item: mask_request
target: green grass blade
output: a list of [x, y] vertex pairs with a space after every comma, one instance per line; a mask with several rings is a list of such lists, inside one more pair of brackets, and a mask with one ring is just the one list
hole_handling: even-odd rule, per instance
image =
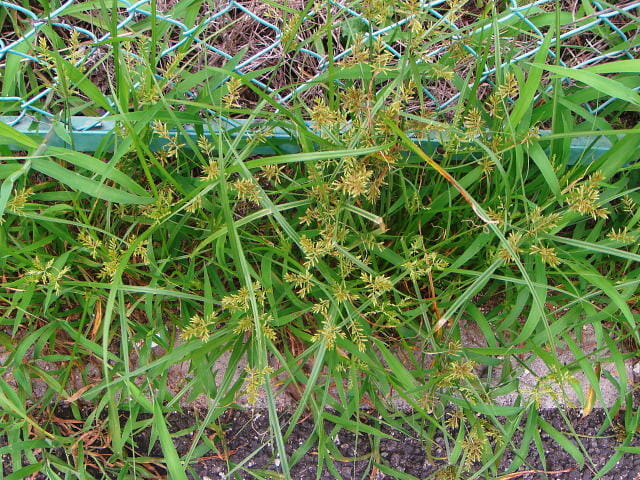
[[587, 70], [572, 69], [560, 66], [539, 64], [535, 64], [536, 67], [542, 68], [563, 77], [568, 77], [583, 83], [607, 96], [620, 99], [631, 103], [640, 107], [640, 95], [632, 89], [627, 87], [615, 80], [597, 74]]
[[187, 480], [187, 478], [184, 467], [181, 463], [170, 433], [168, 429], [161, 409], [157, 402], [154, 402], [153, 422], [157, 431], [162, 450], [165, 457], [164, 459], [171, 479], [174, 480]]
[[151, 203], [152, 199], [149, 197], [144, 197], [126, 192], [117, 188], [111, 187], [65, 168], [51, 159], [45, 158], [32, 158], [32, 168], [50, 177], [55, 179], [73, 189], [86, 194], [92, 197], [116, 203], [145, 205]]

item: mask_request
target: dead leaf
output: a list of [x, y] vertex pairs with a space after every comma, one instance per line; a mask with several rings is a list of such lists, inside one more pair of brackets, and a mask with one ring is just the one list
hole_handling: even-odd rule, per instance
[[95, 315], [93, 324], [91, 332], [91, 340], [95, 340], [97, 334], [102, 322], [103, 313], [102, 310], [102, 305], [100, 299], [97, 299], [95, 307]]
[[569, 468], [569, 469], [553, 471], [537, 470], [527, 470], [508, 474], [498, 477], [498, 480], [510, 480], [527, 475], [532, 474], [536, 474], [540, 473], [549, 475], [553, 475], [562, 473], [566, 473], [570, 472], [574, 470], [573, 468]]
[[84, 386], [70, 396], [65, 399], [65, 402], [72, 403], [78, 400], [87, 390], [93, 386], [94, 385], [90, 384]]
[[[584, 405], [582, 411], [582, 419], [589, 415], [592, 411], [595, 404], [596, 397], [595, 392], [593, 385], [589, 385], [586, 396]], [[601, 363], [596, 363], [595, 367], [595, 371], [596, 377], [599, 382], [600, 379], [601, 367]]]

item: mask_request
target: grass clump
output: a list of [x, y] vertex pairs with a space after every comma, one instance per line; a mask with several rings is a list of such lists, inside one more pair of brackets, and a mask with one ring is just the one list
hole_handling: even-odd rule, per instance
[[[582, 68], [581, 54], [561, 33], [588, 22], [595, 3], [584, 2], [572, 11], [562, 2], [545, 2], [514, 16], [499, 2], [447, 2], [428, 8], [420, 1], [290, 5], [269, 3], [280, 38], [281, 56], [261, 69], [244, 61], [246, 50], [216, 64], [202, 42], [219, 39], [213, 23], [179, 45], [156, 2], [141, 21], [130, 23], [131, 42], [118, 42], [94, 65], [81, 67], [79, 53], [92, 46], [73, 33], [70, 52], [53, 49], [66, 37], [50, 25], [31, 49], [44, 60], [35, 66], [23, 61], [15, 92], [36, 91], [53, 80], [47, 107], [61, 112], [44, 139], [1, 125], [0, 241], [3, 288], [0, 292], [5, 383], [0, 384], [1, 424], [12, 471], [58, 478], [151, 477], [161, 471], [177, 479], [196, 474], [206, 451], [227, 459], [228, 474], [257, 475], [204, 433], [223, 430], [222, 414], [230, 407], [260, 404], [268, 410], [277, 474], [291, 479], [304, 455], [317, 452], [317, 471], [339, 476], [337, 463], [345, 461], [332, 439], [344, 429], [372, 442], [363, 474], [384, 473], [406, 479], [379, 457], [380, 443], [393, 428], [422, 441], [428, 456], [437, 443], [447, 452], [436, 478], [494, 478], [533, 468], [526, 459], [545, 431], [583, 467], [597, 469], [568, 421], [563, 433], [537, 414], [545, 398], [577, 406], [587, 415], [602, 396], [600, 377], [608, 378], [619, 398], [607, 411], [605, 428], [623, 420], [621, 442], [628, 447], [637, 428], [624, 361], [636, 354], [638, 338], [638, 210], [637, 61], [597, 57], [597, 65]], [[70, 114], [94, 115], [105, 112], [115, 129], [90, 156], [71, 145], [55, 146], [52, 136], [71, 139], [63, 121]], [[166, 414], [199, 398], [207, 406], [188, 447], [176, 450]], [[613, 53], [629, 46], [618, 33], [633, 33], [634, 11], [609, 6], [621, 25], [612, 32], [598, 26], [584, 34]], [[310, 78], [292, 76], [290, 55], [315, 51], [330, 60]], [[293, 449], [288, 442], [297, 422], [308, 415], [316, 425], [308, 440]], [[169, 13], [192, 27], [202, 12], [179, 1]], [[105, 6], [99, 27], [116, 29], [122, 13]], [[277, 399], [295, 398], [284, 422]], [[65, 424], [54, 412], [63, 403], [73, 418]], [[149, 431], [148, 451], [141, 451], [136, 437]], [[95, 81], [101, 66], [108, 70], [107, 85]], [[100, 450], [89, 448], [88, 434], [104, 442]], [[244, 6], [226, 14], [251, 19]], [[88, 21], [81, 10], [68, 13], [77, 22]], [[623, 449], [600, 472], [613, 468]], [[211, 370], [224, 358], [226, 371]], [[158, 444], [163, 458], [150, 455]]]

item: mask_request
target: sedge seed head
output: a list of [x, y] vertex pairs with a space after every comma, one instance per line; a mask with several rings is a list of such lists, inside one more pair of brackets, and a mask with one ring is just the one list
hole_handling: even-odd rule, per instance
[[390, 278], [384, 275], [373, 275], [363, 272], [361, 275], [361, 280], [365, 283], [365, 287], [368, 292], [368, 296], [374, 305], [378, 305], [378, 298], [385, 293], [391, 291], [394, 286]]
[[590, 215], [594, 220], [600, 218], [604, 219], [608, 218], [608, 210], [599, 206], [599, 202], [600, 190], [599, 185], [603, 180], [603, 176], [600, 172], [596, 172], [587, 179], [581, 183], [572, 185], [569, 189], [565, 199], [569, 209], [582, 215]]
[[312, 279], [313, 277], [310, 271], [307, 268], [303, 273], [287, 272], [284, 276], [284, 280], [288, 283], [292, 284], [296, 290], [296, 294], [303, 299], [308, 295], [311, 290], [312, 286]]
[[209, 327], [215, 323], [217, 316], [216, 312], [204, 317], [198, 314], [191, 317], [189, 325], [185, 327], [181, 335], [184, 340], [189, 340], [193, 338], [198, 338], [204, 342], [208, 341], [210, 337]]
[[240, 77], [232, 77], [227, 81], [226, 85], [227, 89], [227, 93], [223, 96], [222, 101], [225, 107], [230, 108], [239, 106], [239, 102], [242, 85], [242, 81]]
[[236, 195], [238, 199], [242, 200], [246, 200], [254, 203], [259, 205], [260, 197], [260, 188], [254, 180], [250, 179], [240, 179], [231, 183], [232, 188], [236, 191]]
[[[502, 105], [503, 107], [503, 99], [495, 92], [488, 96], [488, 98], [485, 103], [485, 107], [490, 115], [495, 118], [499, 119], [503, 118]], [[498, 150], [498, 148], [493, 148], [494, 150]], [[493, 137], [496, 138], [500, 137]]]
[[476, 361], [466, 360], [453, 361], [448, 367], [446, 377], [450, 381], [458, 381], [469, 380], [477, 377], [474, 370], [477, 365]]
[[209, 181], [217, 179], [219, 176], [220, 172], [217, 161], [211, 159], [202, 169], [203, 174], [202, 176], [204, 179]]
[[545, 215], [540, 207], [535, 207], [529, 215], [529, 221], [530, 225], [528, 233], [534, 235], [538, 235], [544, 233], [548, 233], [559, 225], [562, 216], [556, 212]]
[[60, 281], [69, 270], [69, 267], [65, 266], [63, 268], [59, 269], [54, 266], [55, 259], [53, 258], [46, 263], [38, 256], [36, 256], [33, 262], [31, 269], [26, 272], [26, 276], [27, 280], [35, 283], [39, 283], [44, 286], [52, 287], [56, 294], [60, 294]]
[[261, 369], [249, 367], [245, 368], [246, 375], [245, 384], [245, 392], [247, 396], [247, 400], [250, 405], [254, 405], [263, 393], [262, 387], [267, 378], [274, 373], [273, 368], [268, 366]]
[[514, 260], [513, 253], [517, 255], [523, 251], [519, 246], [520, 243], [523, 237], [523, 232], [510, 232], [507, 238], [507, 242], [511, 250], [511, 251], [505, 247], [501, 247], [498, 251], [499, 256], [506, 262], [508, 263]]
[[272, 184], [276, 185], [280, 183], [281, 179], [282, 172], [284, 167], [281, 165], [273, 164], [269, 164], [271, 165], [266, 165], [262, 167], [261, 175], [265, 178], [269, 180]]
[[214, 149], [213, 145], [208, 138], [204, 135], [200, 135], [198, 138], [197, 144], [201, 151], [207, 155], [207, 156], [211, 155]]
[[365, 333], [363, 328], [354, 321], [352, 320], [349, 325], [349, 329], [351, 336], [352, 341], [354, 342], [357, 348], [360, 353], [364, 353], [366, 349], [368, 338]]
[[91, 252], [92, 257], [96, 258], [98, 249], [102, 246], [102, 242], [98, 239], [94, 238], [89, 232], [85, 230], [81, 230], [78, 235], [77, 239], [83, 247]]
[[561, 262], [556, 253], [554, 247], [545, 247], [541, 245], [531, 245], [530, 252], [535, 255], [539, 255], [543, 262], [553, 267], [558, 266]]
[[634, 215], [637, 211], [638, 209], [638, 205], [632, 197], [628, 195], [626, 195], [622, 197], [621, 201], [623, 209], [626, 213], [630, 215]]
[[316, 97], [314, 100], [314, 104], [311, 108], [311, 112], [310, 114], [311, 120], [314, 126], [321, 129], [324, 128], [329, 128], [341, 125], [342, 116], [340, 113], [330, 108], [322, 98]]
[[347, 169], [340, 180], [334, 182], [334, 188], [337, 190], [347, 194], [351, 197], [355, 198], [360, 196], [366, 194], [369, 188], [369, 182], [373, 173], [367, 169], [365, 165], [361, 164]]
[[24, 189], [17, 190], [13, 197], [7, 202], [6, 207], [11, 212], [18, 214], [22, 213], [27, 203], [30, 196], [35, 192], [30, 188], [22, 188]]
[[437, 471], [435, 474], [434, 480], [458, 480], [459, 478], [457, 468], [453, 465], [449, 465]]
[[485, 441], [477, 432], [473, 431], [463, 438], [462, 445], [463, 450], [465, 453], [465, 458], [464, 465], [466, 470], [470, 470], [474, 464], [481, 461], [486, 445]]
[[221, 306], [222, 310], [227, 310], [232, 313], [234, 312], [245, 311], [249, 309], [250, 301], [249, 293], [247, 287], [243, 287], [236, 293], [232, 294], [222, 297], [221, 302]]
[[508, 72], [505, 76], [504, 82], [499, 86], [497, 91], [497, 95], [502, 98], [508, 98], [515, 99], [519, 94], [519, 88], [516, 76], [512, 72]]
[[321, 340], [325, 341], [327, 349], [331, 350], [335, 348], [335, 343], [338, 338], [344, 338], [344, 334], [341, 330], [339, 326], [331, 324], [326, 318], [322, 327], [322, 328], [315, 333], [312, 337], [312, 342], [317, 342]]
[[478, 137], [482, 135], [484, 127], [484, 121], [480, 112], [477, 108], [471, 108], [467, 113], [464, 118], [463, 124], [468, 134], [473, 137]]
[[613, 241], [623, 243], [623, 244], [632, 243], [635, 241], [635, 236], [629, 232], [628, 228], [626, 227], [617, 230], [613, 229], [607, 234], [607, 238]]
[[450, 429], [453, 430], [457, 429], [464, 421], [465, 417], [463, 411], [460, 409], [455, 409], [454, 411], [449, 413], [445, 422], [445, 426]]
[[233, 333], [239, 335], [252, 331], [253, 327], [253, 317], [249, 314], [241, 316], [233, 330]]

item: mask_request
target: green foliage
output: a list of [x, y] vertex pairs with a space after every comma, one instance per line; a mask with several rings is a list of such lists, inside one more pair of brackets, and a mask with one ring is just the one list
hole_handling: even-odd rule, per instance
[[[553, 33], [563, 14], [534, 7], [528, 14], [545, 33], [533, 62], [507, 63], [518, 56], [511, 41], [532, 26], [519, 17], [498, 25], [494, 2], [483, 2], [467, 15], [458, 1], [440, 18], [410, 0], [353, 2], [381, 27], [403, 15], [416, 15], [388, 41], [402, 50], [396, 57], [357, 22], [335, 19], [353, 48], [283, 106], [249, 80], [277, 72], [288, 60], [240, 77], [232, 72], [243, 52], [223, 66], [191, 71], [204, 57], [189, 41], [163, 66], [163, 81], [156, 79], [151, 61], [170, 42], [170, 34], [151, 26], [113, 44], [113, 81], [103, 92], [74, 64], [73, 51], [52, 54], [59, 38], [52, 29], [38, 45], [48, 68], [66, 79], [51, 97], [68, 111], [111, 111], [118, 127], [111, 146], [91, 156], [39, 142], [0, 123], [0, 145], [19, 145], [25, 151], [0, 161], [0, 309], [4, 331], [0, 339], [8, 356], [1, 369], [14, 383], [0, 385], [1, 430], [8, 438], [14, 473], [90, 478], [119, 472], [121, 478], [150, 477], [151, 452], [138, 450], [133, 435], [148, 427], [172, 478], [185, 478], [184, 470], [213, 445], [204, 433], [227, 407], [259, 402], [268, 409], [275, 453], [284, 477], [302, 456], [317, 450], [320, 471], [340, 459], [332, 439], [342, 428], [373, 439], [369, 469], [409, 479], [382, 462], [376, 452], [385, 427], [404, 429], [430, 446], [437, 432], [444, 434], [449, 464], [436, 478], [496, 477], [516, 471], [543, 430], [579, 463], [596, 468], [570, 429], [561, 432], [537, 416], [537, 403], [546, 396], [564, 403], [582, 371], [591, 386], [576, 396], [587, 411], [600, 396], [600, 362], [615, 363], [620, 401], [606, 413], [610, 422], [632, 397], [622, 363], [638, 339], [639, 137], [632, 120], [638, 102], [637, 61], [627, 60], [580, 70], [559, 66], [557, 52], [565, 48]], [[176, 452], [166, 414], [200, 395], [209, 399], [209, 409], [186, 454]], [[291, 456], [284, 448], [296, 422], [305, 414], [336, 425], [329, 436], [322, 426]], [[290, 52], [319, 43], [333, 59], [336, 47], [321, 28], [306, 36], [289, 31]], [[299, 396], [288, 425], [281, 429], [275, 398], [295, 390]], [[518, 382], [521, 372], [537, 359], [549, 367], [528, 392]], [[475, 55], [457, 46], [424, 62], [425, 51], [454, 42], [459, 34], [474, 46]], [[326, 3], [317, 2], [300, 12], [282, 6], [293, 26], [313, 7], [316, 15], [333, 16]], [[68, 425], [53, 418], [54, 405], [66, 400], [80, 423]], [[583, 353], [578, 341], [588, 325], [595, 332], [595, 350]], [[569, 156], [571, 137], [590, 138], [577, 162]], [[424, 89], [458, 99], [439, 111]], [[167, 372], [185, 361], [190, 371], [176, 383]], [[507, 471], [500, 470], [500, 460], [507, 450], [519, 453]], [[625, 449], [635, 431], [638, 418], [626, 418]], [[596, 114], [585, 109], [613, 95], [618, 98]], [[173, 12], [194, 19], [189, 2], [178, 2]], [[605, 135], [614, 145], [598, 157], [596, 141]], [[569, 345], [576, 361], [560, 362], [559, 351]], [[468, 344], [463, 333], [477, 329], [481, 345]], [[241, 119], [234, 130], [226, 130], [219, 116]], [[110, 450], [107, 457], [86, 442], [87, 435]], [[479, 84], [479, 73], [496, 67], [489, 84]], [[82, 400], [96, 407], [87, 419], [77, 406]], [[292, 137], [296, 152], [275, 138], [284, 132]], [[224, 355], [229, 369], [216, 375], [211, 370]], [[498, 398], [512, 393], [518, 402], [501, 406]], [[34, 398], [32, 379], [46, 387]], [[465, 16], [466, 25], [455, 31], [449, 26]], [[195, 97], [185, 98], [184, 92], [203, 84]], [[613, 36], [602, 40], [613, 50], [619, 40]], [[229, 461], [229, 471], [249, 469]], [[518, 446], [512, 439], [518, 431], [524, 439]], [[151, 29], [157, 45], [146, 42]], [[185, 134], [194, 125], [197, 138]], [[412, 412], [397, 408], [401, 400]]]

